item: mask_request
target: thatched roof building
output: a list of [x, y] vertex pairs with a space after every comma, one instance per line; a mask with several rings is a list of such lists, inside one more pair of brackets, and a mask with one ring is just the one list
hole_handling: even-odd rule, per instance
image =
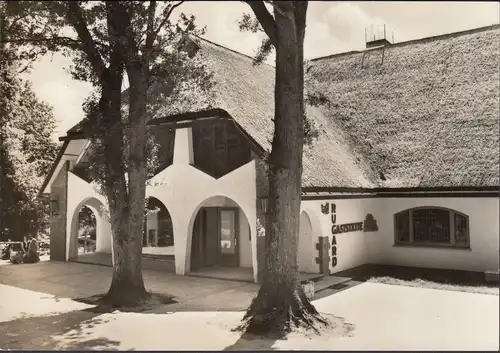
[[[308, 65], [306, 75], [307, 87], [325, 95], [330, 103], [317, 107], [307, 107], [307, 115], [319, 128], [319, 136], [312, 147], [304, 152], [303, 187], [393, 188], [414, 187], [483, 187], [499, 185], [499, 168], [500, 26], [496, 25], [472, 30], [313, 59]], [[212, 94], [215, 108], [223, 109], [262, 149], [269, 149], [273, 131], [274, 95], [274, 67], [265, 64], [254, 66], [252, 58], [203, 39], [195, 38], [190, 44], [192, 50], [194, 45], [198, 55], [203, 55], [216, 81]], [[195, 112], [203, 107], [193, 107], [190, 111]]]

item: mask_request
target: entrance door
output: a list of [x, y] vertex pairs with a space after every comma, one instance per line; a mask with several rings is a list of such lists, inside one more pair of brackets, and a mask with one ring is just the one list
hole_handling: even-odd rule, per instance
[[200, 209], [194, 223], [191, 253], [191, 269], [195, 270], [202, 267], [212, 266], [218, 263], [219, 246], [218, 213], [217, 208], [209, 207]]
[[220, 241], [219, 256], [219, 264], [222, 266], [238, 267], [239, 265], [238, 230], [238, 208], [219, 208], [219, 237]]

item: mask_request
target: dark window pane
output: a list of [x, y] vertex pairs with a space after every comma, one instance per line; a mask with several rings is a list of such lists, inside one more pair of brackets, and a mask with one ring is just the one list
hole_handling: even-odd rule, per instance
[[409, 211], [404, 211], [406, 212], [401, 212], [397, 214], [396, 215], [396, 236], [397, 242], [409, 242], [410, 238], [410, 236], [409, 229], [410, 231], [409, 222]]
[[454, 213], [455, 221], [455, 244], [460, 245], [468, 245], [468, 230], [467, 219], [465, 216], [458, 214]]
[[438, 209], [419, 209], [413, 211], [413, 233], [414, 243], [434, 243], [443, 244], [443, 243], [450, 244], [450, 232], [449, 211]]
[[239, 136], [233, 136], [228, 138], [228, 148], [238, 148], [239, 146]]
[[218, 125], [220, 126], [215, 126], [215, 149], [218, 150], [224, 150], [225, 146], [225, 130], [223, 125]]

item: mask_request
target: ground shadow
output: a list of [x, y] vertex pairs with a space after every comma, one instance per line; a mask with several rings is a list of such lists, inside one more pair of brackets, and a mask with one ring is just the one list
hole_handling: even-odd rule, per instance
[[105, 338], [98, 338], [86, 339], [90, 334], [88, 330], [99, 324], [103, 324], [108, 321], [98, 318], [94, 320], [97, 314], [84, 311], [73, 311], [62, 314], [49, 316], [23, 318], [0, 323], [0, 346], [2, 349], [15, 350], [52, 349], [87, 350], [96, 348], [110, 350], [118, 350], [121, 342], [109, 340]]
[[277, 350], [273, 346], [278, 339], [278, 337], [274, 338], [257, 336], [246, 333], [243, 333], [241, 337], [237, 341], [231, 345], [223, 349], [224, 351], [247, 350]]
[[94, 306], [83, 310], [88, 312], [100, 314], [107, 313], [111, 313], [117, 310], [121, 312], [146, 313], [153, 311], [159, 307], [162, 307], [169, 304], [173, 304], [177, 303], [173, 296], [168, 294], [156, 293], [150, 292], [151, 297], [146, 304], [136, 307], [120, 308], [102, 304], [101, 301], [106, 294], [99, 294], [88, 297], [72, 299], [74, 301], [90, 305]]
[[[339, 338], [346, 337], [352, 337], [354, 334], [355, 325], [349, 323], [342, 317], [338, 317], [332, 314], [321, 313], [324, 319], [326, 319], [329, 325], [324, 325], [320, 324], [316, 325], [316, 332], [310, 329], [298, 328], [293, 328], [291, 332], [284, 335], [262, 336], [243, 333], [236, 342], [224, 349], [225, 351], [246, 350], [244, 351], [261, 350], [281, 350], [284, 348], [277, 345], [278, 341], [286, 341], [295, 335], [294, 339], [298, 337], [305, 338], [312, 340], [319, 339], [322, 337], [335, 337]], [[233, 330], [237, 331], [238, 329]]]

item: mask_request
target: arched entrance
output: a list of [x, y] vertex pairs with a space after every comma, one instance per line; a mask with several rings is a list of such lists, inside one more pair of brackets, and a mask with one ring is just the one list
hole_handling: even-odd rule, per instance
[[171, 216], [163, 203], [154, 197], [147, 198], [142, 245], [143, 247], [143, 254], [158, 255], [163, 255], [174, 256], [174, 235]]
[[220, 268], [227, 276], [228, 272], [223, 269], [246, 269], [247, 271], [231, 272], [237, 276], [241, 275], [247, 276], [250, 281], [253, 277], [252, 261], [251, 229], [246, 215], [236, 202], [224, 196], [214, 196], [202, 202], [195, 213], [190, 244], [190, 271], [197, 271], [207, 268]]
[[300, 215], [299, 235], [298, 244], [298, 264], [300, 272], [309, 273], [318, 273], [318, 265], [314, 266], [314, 258], [315, 260], [314, 251], [315, 247], [314, 240], [312, 222], [307, 212], [302, 211]]
[[89, 198], [81, 202], [75, 209], [71, 222], [71, 230], [70, 234], [68, 260], [75, 260], [80, 256], [97, 252], [111, 254], [112, 250], [111, 229], [104, 206], [101, 201], [95, 198]]
[[96, 226], [96, 217], [93, 211], [87, 206], [83, 205], [79, 211], [78, 228], [78, 254], [84, 253], [91, 253], [96, 251], [96, 237], [97, 233]]

